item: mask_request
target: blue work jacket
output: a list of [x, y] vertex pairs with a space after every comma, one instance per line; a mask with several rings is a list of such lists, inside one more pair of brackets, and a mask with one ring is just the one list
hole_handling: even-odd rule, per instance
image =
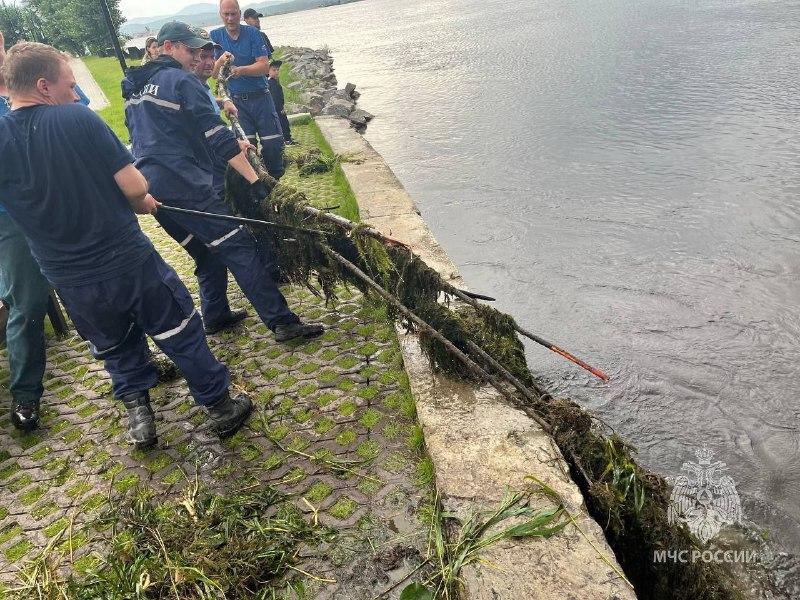
[[161, 56], [142, 67], [130, 69], [122, 83], [122, 90], [125, 101], [125, 121], [130, 134], [135, 164], [148, 180], [151, 194], [156, 198], [189, 208], [202, 209], [213, 202], [212, 186], [215, 156], [226, 162], [241, 152], [234, 134], [224, 124], [213, 105], [207, 89], [194, 74], [182, 70], [180, 63], [168, 56]]

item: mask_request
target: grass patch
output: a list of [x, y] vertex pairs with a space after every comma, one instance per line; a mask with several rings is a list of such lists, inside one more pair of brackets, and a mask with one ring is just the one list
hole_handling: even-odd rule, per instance
[[[360, 221], [358, 204], [338, 160], [330, 174], [319, 175], [331, 177], [339, 209], [332, 211], [353, 221]], [[312, 147], [318, 147], [326, 158], [333, 161], [335, 154], [315, 122], [311, 121], [306, 124], [295, 123], [293, 130], [304, 130], [308, 132], [312, 141]]]
[[[286, 86], [302, 79], [294, 72], [289, 63], [284, 62], [279, 71], [279, 77], [281, 84], [284, 89], [284, 98], [286, 104], [303, 104], [302, 90], [291, 89]], [[272, 58], [278, 60], [283, 60], [283, 48], [277, 48]]]
[[84, 62], [111, 104], [106, 108], [96, 112], [125, 144], [129, 143], [128, 131], [125, 125], [124, 104], [121, 93], [121, 82], [123, 78], [123, 73], [116, 58], [84, 57]]

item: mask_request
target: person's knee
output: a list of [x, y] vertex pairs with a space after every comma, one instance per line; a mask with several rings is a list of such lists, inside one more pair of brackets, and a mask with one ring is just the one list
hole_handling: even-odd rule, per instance
[[16, 322], [28, 324], [43, 324], [44, 319], [47, 314], [49, 295], [36, 296], [19, 299], [11, 303], [9, 309], [9, 322], [15, 323]]

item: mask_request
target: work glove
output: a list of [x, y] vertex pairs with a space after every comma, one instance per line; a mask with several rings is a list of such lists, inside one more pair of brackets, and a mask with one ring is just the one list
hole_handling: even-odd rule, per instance
[[254, 208], [260, 208], [262, 201], [268, 196], [268, 192], [264, 184], [260, 179], [250, 184], [249, 191], [249, 198]]

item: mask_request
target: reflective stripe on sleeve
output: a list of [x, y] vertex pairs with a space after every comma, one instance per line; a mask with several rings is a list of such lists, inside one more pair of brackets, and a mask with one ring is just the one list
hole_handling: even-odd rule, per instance
[[278, 134], [266, 136], [262, 136], [260, 139], [263, 141], [267, 141], [280, 138], [283, 139], [283, 134], [281, 133], [282, 134]]
[[243, 230], [243, 226], [240, 226], [218, 239], [213, 241], [207, 245], [210, 247], [214, 247], [218, 246], [226, 241], [238, 233]]
[[181, 247], [186, 247], [192, 240], [195, 236], [193, 234], [189, 234], [184, 240], [180, 242]]
[[166, 100], [160, 99], [150, 95], [143, 95], [141, 97], [129, 100], [125, 102], [125, 107], [141, 104], [143, 102], [150, 102], [160, 106], [174, 110], [180, 110], [180, 104], [174, 103]]
[[185, 319], [176, 327], [172, 329], [162, 333], [152, 336], [153, 340], [159, 341], [163, 341], [170, 338], [175, 336], [185, 330], [192, 318], [197, 315], [197, 311], [195, 308], [190, 315]]
[[206, 132], [205, 133], [206, 140], [207, 139], [211, 137], [221, 130], [225, 129], [225, 125], [219, 125]]

